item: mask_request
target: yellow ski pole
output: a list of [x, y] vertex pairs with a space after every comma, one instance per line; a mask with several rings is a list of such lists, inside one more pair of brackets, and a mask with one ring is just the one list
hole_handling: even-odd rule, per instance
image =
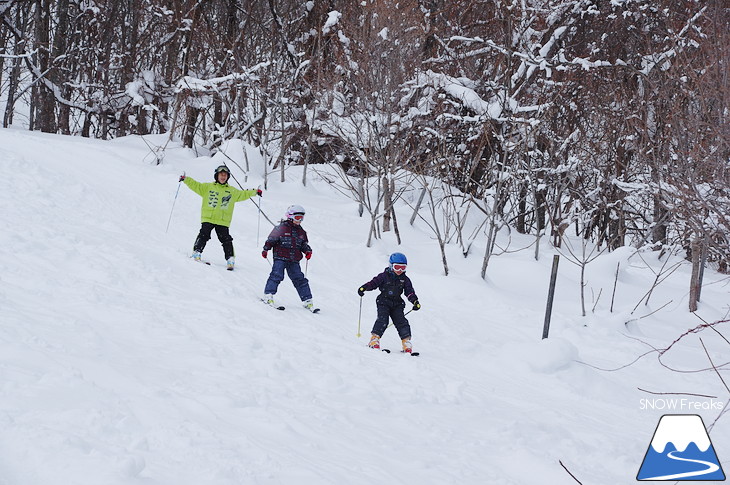
[[362, 303], [363, 297], [360, 297], [359, 313], [358, 320], [358, 326], [357, 337], [360, 338], [361, 336], [361, 331], [360, 333], [361, 325]]

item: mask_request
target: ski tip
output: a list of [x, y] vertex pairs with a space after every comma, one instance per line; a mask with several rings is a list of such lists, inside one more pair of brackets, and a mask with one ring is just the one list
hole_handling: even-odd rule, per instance
[[386, 353], [391, 353], [391, 351], [389, 349], [383, 348], [380, 350]]
[[266, 305], [276, 309], [279, 310], [285, 310], [285, 307], [283, 306], [277, 306], [269, 304], [266, 300], [262, 299], [259, 300]]
[[312, 309], [312, 313], [315, 313], [316, 314], [320, 312], [320, 310], [321, 309], [317, 308], [313, 310]]

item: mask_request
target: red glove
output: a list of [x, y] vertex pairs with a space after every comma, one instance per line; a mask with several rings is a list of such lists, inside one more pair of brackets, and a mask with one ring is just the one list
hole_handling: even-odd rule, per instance
[[310, 251], [305, 253], [305, 257], [307, 260], [311, 259], [312, 255], [312, 252]]
[[186, 177], [184, 174], [180, 176], [179, 181], [180, 182], [184, 181]]
[[259, 197], [261, 197], [263, 193], [261, 189], [257, 189], [257, 191], [256, 192]]
[[261, 254], [263, 258], [267, 258], [268, 251], [264, 250], [263, 250]]

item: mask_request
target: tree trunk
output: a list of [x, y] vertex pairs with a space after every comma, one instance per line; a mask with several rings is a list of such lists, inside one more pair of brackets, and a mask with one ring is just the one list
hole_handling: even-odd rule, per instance
[[[396, 237], [398, 246], [402, 242], [398, 226], [395, 208], [391, 199], [391, 208], [390, 212], [392, 217], [393, 227]], [[390, 191], [391, 194], [395, 193], [395, 180], [391, 180]], [[446, 272], [448, 276], [448, 268], [446, 268]]]
[[[53, 42], [52, 56], [54, 61], [67, 53], [67, 34], [69, 27], [69, 0], [58, 0], [56, 7], [56, 29]], [[58, 128], [61, 133], [66, 135], [70, 135], [70, 108], [64, 104], [59, 104], [58, 123]], [[58, 65], [49, 74], [53, 83], [60, 87], [63, 97], [69, 99], [70, 89], [64, 85], [64, 81], [58, 70]]]
[[527, 233], [526, 224], [527, 186], [524, 182], [520, 187], [519, 193], [518, 212], [516, 225], [516, 229], [518, 233], [525, 234]]
[[193, 146], [194, 138], [196, 129], [196, 125], [198, 117], [198, 109], [194, 107], [188, 105], [186, 108], [185, 122], [183, 130], [183, 143], [185, 147], [192, 148]]
[[536, 193], [536, 211], [536, 218], [537, 228], [538, 234], [544, 233], [546, 228], [546, 212], [547, 204], [546, 195], [544, 190], [537, 190]]
[[667, 211], [664, 207], [660, 196], [656, 195], [652, 198], [654, 203], [653, 212], [652, 243], [660, 243], [661, 245], [665, 245], [667, 241], [667, 226], [666, 222], [667, 218]]
[[[36, 0], [34, 21], [35, 25], [34, 33], [35, 31], [36, 64], [40, 72], [45, 74], [48, 71], [50, 64], [50, 0]], [[56, 131], [55, 115], [54, 111], [55, 105], [55, 100], [54, 95], [43, 83], [39, 82], [37, 93], [38, 97], [36, 107], [36, 125], [42, 132], [53, 133]]]
[[383, 176], [382, 181], [382, 187], [384, 195], [384, 208], [382, 230], [384, 232], [390, 232], [390, 227], [392, 204], [392, 200], [391, 187], [389, 182], [387, 176]]
[[[13, 60], [13, 67], [10, 74], [8, 91], [3, 122], [3, 127], [6, 128], [12, 124], [14, 111], [15, 97], [17, 91], [21, 69], [21, 60], [17, 58]], [[17, 54], [17, 43], [15, 50]]]

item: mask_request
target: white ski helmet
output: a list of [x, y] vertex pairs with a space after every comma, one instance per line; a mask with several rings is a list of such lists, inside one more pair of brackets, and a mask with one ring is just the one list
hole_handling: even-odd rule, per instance
[[299, 205], [290, 205], [286, 212], [286, 217], [289, 221], [293, 219], [295, 215], [299, 215], [303, 216], [305, 213], [305, 211], [303, 207]]

